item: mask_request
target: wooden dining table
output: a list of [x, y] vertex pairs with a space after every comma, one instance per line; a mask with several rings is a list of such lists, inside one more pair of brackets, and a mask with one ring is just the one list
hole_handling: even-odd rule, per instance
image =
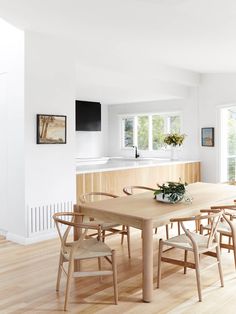
[[187, 185], [187, 192], [192, 196], [192, 202], [188, 203], [183, 201], [175, 204], [163, 203], [155, 200], [152, 192], [147, 192], [134, 195], [110, 199], [87, 203], [79, 206], [79, 211], [86, 215], [106, 221], [112, 221], [123, 225], [127, 225], [142, 230], [142, 280], [143, 302], [151, 302], [153, 293], [153, 229], [168, 224], [171, 217], [172, 218], [187, 216], [198, 214], [201, 209], [206, 209], [213, 205], [230, 204], [236, 199], [236, 186], [232, 186], [224, 184], [203, 183], [200, 182]]

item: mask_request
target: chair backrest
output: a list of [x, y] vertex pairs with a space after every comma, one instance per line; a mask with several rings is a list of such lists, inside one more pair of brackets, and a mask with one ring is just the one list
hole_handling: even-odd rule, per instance
[[86, 193], [79, 196], [79, 201], [83, 204], [89, 202], [97, 201], [100, 200], [110, 198], [118, 198], [118, 196], [110, 193], [102, 192], [89, 192], [91, 193]]
[[[63, 253], [66, 253], [68, 248], [69, 247], [73, 249], [73, 247], [79, 247], [80, 244], [86, 237], [88, 229], [95, 229], [99, 231], [101, 234], [101, 228], [99, 225], [95, 224], [87, 224], [82, 222], [84, 215], [80, 213], [68, 212], [58, 212], [53, 215], [53, 216], [60, 240]], [[72, 227], [76, 228], [80, 228], [80, 231], [78, 240], [74, 241], [68, 241], [68, 237], [70, 233], [70, 231]]]
[[137, 193], [136, 189], [137, 191], [138, 189], [138, 193], [143, 191], [139, 191], [142, 190], [155, 191], [155, 189], [149, 187], [143, 186], [127, 186], [123, 188], [123, 192], [127, 195], [132, 195]]
[[208, 238], [207, 243], [207, 247], [209, 247], [212, 245], [213, 241], [217, 241], [217, 232], [218, 226], [222, 216], [222, 212], [221, 211], [216, 209], [217, 210], [211, 209], [213, 210], [208, 209], [210, 210], [204, 210], [200, 211], [202, 212], [201, 214], [189, 217], [178, 218], [170, 219], [171, 222], [176, 222], [180, 223], [181, 227], [182, 227], [185, 233], [191, 241], [193, 246], [197, 248], [197, 244], [194, 238], [193, 233], [188, 230], [185, 224], [188, 222], [193, 221], [199, 221], [205, 219], [207, 219], [210, 227], [209, 232], [207, 236]]
[[228, 223], [231, 229], [232, 233], [236, 235], [236, 227], [234, 223], [233, 225], [233, 220], [235, 220], [236, 218], [236, 204], [232, 205], [222, 205], [212, 206], [211, 209], [217, 209], [222, 211], [222, 215], [224, 220]]

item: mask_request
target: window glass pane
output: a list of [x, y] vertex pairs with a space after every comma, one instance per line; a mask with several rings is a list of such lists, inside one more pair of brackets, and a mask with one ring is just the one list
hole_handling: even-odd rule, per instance
[[228, 152], [229, 156], [236, 155], [236, 107], [229, 110], [228, 111]]
[[149, 138], [149, 121], [148, 116], [139, 116], [138, 119], [138, 148], [143, 150], [147, 150], [148, 148]]
[[153, 146], [153, 150], [155, 150], [159, 149], [164, 146], [164, 142], [163, 144], [165, 130], [164, 128], [165, 124], [164, 117], [156, 115], [155, 115], [153, 116], [152, 117], [152, 128]]
[[134, 118], [126, 118], [123, 120], [124, 130], [124, 147], [132, 147], [134, 144], [133, 140], [134, 130]]
[[236, 158], [235, 158], [231, 157], [233, 158], [228, 158], [227, 172], [228, 174], [228, 181], [236, 181]]
[[171, 116], [170, 119], [170, 133], [180, 133], [180, 116]]

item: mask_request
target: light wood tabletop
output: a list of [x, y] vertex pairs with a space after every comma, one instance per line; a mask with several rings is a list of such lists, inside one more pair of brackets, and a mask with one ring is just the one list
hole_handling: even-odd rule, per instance
[[200, 209], [206, 209], [213, 205], [222, 204], [230, 204], [236, 197], [236, 186], [222, 184], [202, 183], [199, 182], [188, 185], [187, 189], [193, 199], [192, 203], [180, 202], [176, 204], [172, 204], [157, 202], [153, 197], [153, 192], [147, 192], [129, 196], [120, 197], [115, 199], [103, 200], [84, 204], [79, 206], [79, 211], [89, 216], [101, 219], [105, 221], [115, 221], [118, 223], [131, 226], [142, 230], [142, 249], [143, 271], [143, 302], [151, 302], [153, 289], [153, 228], [162, 226], [168, 223], [170, 218], [182, 217], [192, 215], [199, 213]]

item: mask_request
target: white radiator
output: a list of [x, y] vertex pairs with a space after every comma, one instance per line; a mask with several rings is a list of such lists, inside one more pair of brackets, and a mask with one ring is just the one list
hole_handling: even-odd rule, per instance
[[43, 204], [35, 206], [28, 206], [27, 209], [28, 214], [27, 217], [28, 237], [35, 236], [40, 234], [51, 233], [55, 230], [55, 225], [54, 221], [52, 217], [54, 213], [59, 212], [69, 212], [73, 211], [73, 202], [71, 201], [65, 201], [63, 202], [57, 202], [50, 204]]

